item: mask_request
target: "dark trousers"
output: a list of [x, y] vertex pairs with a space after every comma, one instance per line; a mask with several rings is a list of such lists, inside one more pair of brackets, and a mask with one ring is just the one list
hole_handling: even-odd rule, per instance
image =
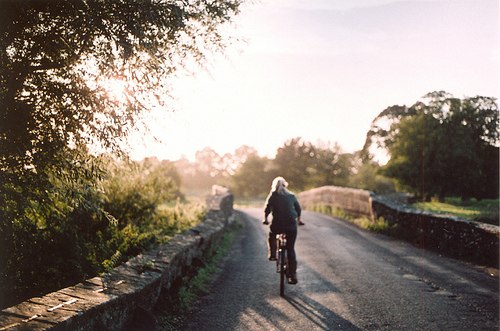
[[[297, 265], [296, 256], [294, 247], [297, 236], [297, 231], [287, 231], [283, 233], [285, 233], [287, 237], [287, 250], [288, 260], [290, 268], [290, 272], [295, 275]], [[268, 239], [268, 244], [269, 256], [275, 257], [277, 247], [276, 238], [277, 233], [270, 231]]]

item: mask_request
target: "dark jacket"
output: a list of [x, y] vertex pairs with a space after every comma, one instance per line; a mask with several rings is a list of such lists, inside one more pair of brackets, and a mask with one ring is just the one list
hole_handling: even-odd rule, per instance
[[272, 213], [273, 219], [270, 228], [272, 232], [277, 233], [289, 231], [297, 231], [297, 219], [301, 214], [301, 207], [295, 195], [289, 192], [278, 193], [273, 191], [266, 199], [265, 215], [267, 219], [267, 216]]

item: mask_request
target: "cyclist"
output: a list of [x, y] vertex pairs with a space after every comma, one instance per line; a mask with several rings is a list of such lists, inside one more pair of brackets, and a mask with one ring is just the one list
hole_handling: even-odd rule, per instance
[[268, 217], [272, 212], [272, 222], [270, 226], [270, 230], [268, 240], [268, 258], [272, 261], [276, 261], [276, 234], [285, 233], [287, 237], [288, 267], [289, 266], [288, 283], [293, 284], [297, 283], [296, 271], [297, 267], [297, 262], [294, 247], [297, 235], [297, 224], [304, 225], [301, 219], [301, 207], [295, 195], [287, 189], [288, 184], [283, 177], [277, 177], [272, 181], [271, 190], [266, 200], [263, 224], [269, 224]]

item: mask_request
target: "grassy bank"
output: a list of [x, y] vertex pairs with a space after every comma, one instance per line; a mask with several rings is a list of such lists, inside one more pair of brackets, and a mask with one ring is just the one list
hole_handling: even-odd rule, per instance
[[307, 208], [308, 210], [318, 212], [330, 216], [343, 219], [363, 229], [375, 232], [382, 233], [389, 233], [393, 227], [382, 217], [380, 217], [373, 221], [370, 220], [366, 217], [355, 217], [348, 214], [340, 208], [332, 208], [332, 206], [324, 204], [316, 204]]
[[427, 202], [419, 202], [412, 205], [415, 208], [438, 214], [450, 215], [470, 220], [492, 224], [499, 225], [499, 199], [485, 199], [480, 201], [473, 199], [466, 201], [462, 201], [458, 198], [446, 198], [444, 202], [435, 201]]

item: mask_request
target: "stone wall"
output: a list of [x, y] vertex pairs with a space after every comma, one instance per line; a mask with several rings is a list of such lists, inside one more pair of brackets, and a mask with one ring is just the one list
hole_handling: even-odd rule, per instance
[[[215, 205], [211, 206], [204, 221], [199, 225], [182, 234], [177, 235], [168, 243], [146, 253], [140, 255], [108, 273], [88, 280], [82, 283], [39, 297], [35, 297], [0, 312], [0, 330], [122, 330], [130, 324], [137, 312], [150, 311], [156, 303], [161, 291], [168, 290], [185, 275], [200, 265], [199, 261], [213, 253], [222, 240], [226, 227], [234, 220], [227, 212], [232, 209], [232, 198], [227, 195], [219, 201], [225, 201], [224, 210]], [[226, 205], [230, 199], [231, 206]]]
[[340, 187], [326, 186], [303, 192], [298, 195], [300, 202], [306, 209], [315, 205], [325, 205], [341, 209], [347, 213], [356, 216], [364, 216], [371, 220], [382, 217], [392, 226], [386, 234], [411, 242], [419, 247], [435, 251], [448, 256], [495, 268], [499, 267], [499, 226], [465, 220], [453, 217], [437, 215], [425, 212], [420, 212], [406, 207], [402, 204], [393, 203], [368, 191]]
[[373, 217], [371, 205], [371, 192], [364, 190], [333, 186], [324, 186], [299, 193], [298, 197], [302, 206], [307, 209], [309, 207], [320, 204], [341, 209], [348, 214], [355, 216], [364, 216], [372, 220]]
[[499, 230], [498, 226], [451, 217], [416, 211], [397, 204], [392, 204], [374, 196], [372, 200], [373, 213], [375, 217], [381, 217], [394, 226], [389, 233], [393, 236], [408, 241], [422, 248], [432, 250], [447, 256], [472, 262], [481, 265], [498, 268], [499, 264]]

